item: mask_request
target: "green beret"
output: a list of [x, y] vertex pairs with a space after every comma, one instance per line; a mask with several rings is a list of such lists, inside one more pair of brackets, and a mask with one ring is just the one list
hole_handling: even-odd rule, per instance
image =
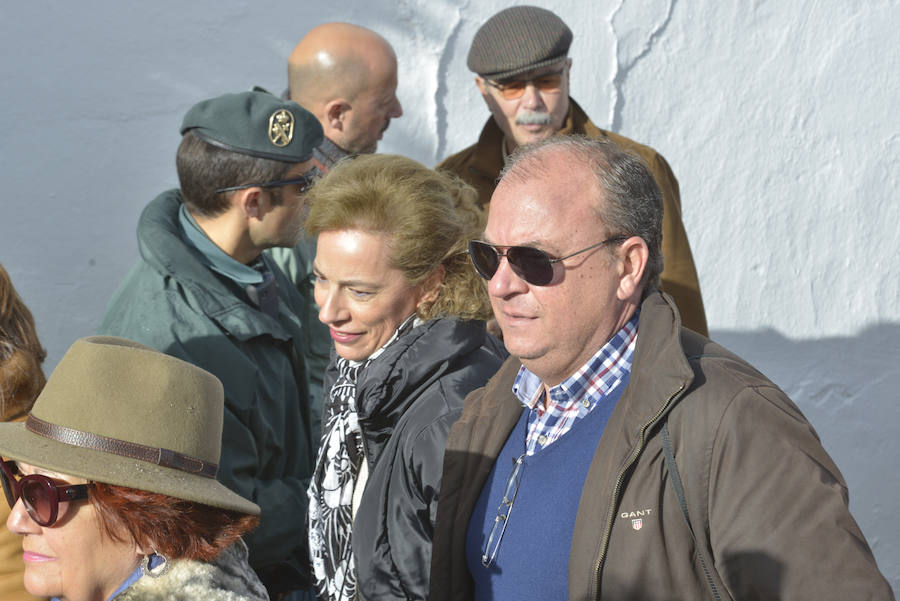
[[502, 10], [493, 16], [477, 31], [468, 54], [467, 65], [470, 70], [488, 79], [500, 80], [557, 62], [567, 57], [573, 34], [566, 24], [552, 11], [533, 6], [515, 6]]
[[234, 94], [227, 94], [200, 102], [192, 107], [185, 116], [180, 131], [183, 136], [189, 129], [209, 143], [237, 153], [286, 162], [297, 163], [309, 160], [313, 151], [323, 141], [323, 129], [315, 117], [295, 102], [281, 99], [265, 91], [251, 91]]

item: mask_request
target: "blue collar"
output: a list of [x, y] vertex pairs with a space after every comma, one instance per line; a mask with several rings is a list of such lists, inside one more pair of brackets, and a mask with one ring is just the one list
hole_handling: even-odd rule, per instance
[[[123, 582], [107, 599], [106, 601], [112, 601], [119, 595], [139, 580], [143, 576], [140, 564]], [[163, 563], [163, 558], [160, 556], [155, 554], [150, 556], [150, 568], [152, 569]], [[51, 601], [61, 601], [56, 596]]]
[[261, 272], [247, 265], [242, 264], [230, 256], [209, 239], [190, 214], [182, 202], [179, 212], [178, 218], [185, 242], [197, 249], [201, 254], [204, 262], [210, 269], [230, 279], [243, 286], [251, 284], [255, 285], [263, 282], [264, 276]]

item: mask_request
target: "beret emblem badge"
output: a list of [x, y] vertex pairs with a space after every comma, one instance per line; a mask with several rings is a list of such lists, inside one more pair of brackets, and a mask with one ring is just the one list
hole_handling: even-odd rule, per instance
[[292, 113], [285, 109], [279, 109], [270, 116], [268, 126], [268, 137], [272, 144], [278, 147], [285, 147], [292, 141], [294, 130], [294, 117]]

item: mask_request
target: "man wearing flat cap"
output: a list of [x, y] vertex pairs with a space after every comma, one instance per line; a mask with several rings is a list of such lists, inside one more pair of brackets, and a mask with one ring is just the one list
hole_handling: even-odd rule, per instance
[[554, 12], [534, 6], [515, 6], [503, 10], [491, 17], [475, 34], [467, 59], [467, 65], [476, 75], [475, 81], [492, 114], [483, 128], [477, 143], [445, 159], [436, 168], [453, 172], [478, 190], [480, 201], [486, 212], [507, 156], [518, 148], [557, 134], [579, 134], [594, 138], [609, 138], [624, 150], [640, 157], [648, 166], [662, 192], [664, 211], [662, 250], [666, 265], [661, 276], [662, 289], [673, 297], [681, 313], [683, 325], [706, 335], [707, 325], [699, 283], [689, 244], [682, 220], [678, 183], [667, 161], [654, 150], [616, 133], [597, 128], [569, 94], [569, 80], [572, 62], [567, 54], [574, 34]]
[[322, 129], [315, 117], [297, 104], [261, 91], [222, 95], [199, 103], [188, 111], [181, 126], [182, 139], [176, 159], [180, 188], [163, 192], [144, 209], [137, 228], [140, 259], [112, 299], [100, 327], [101, 333], [126, 337], [198, 365], [217, 376], [224, 384], [225, 400], [222, 454], [218, 476], [226, 486], [261, 506], [261, 526], [248, 537], [250, 561], [273, 597], [309, 585], [306, 525], [306, 490], [314, 463], [321, 408], [310, 401], [304, 325], [299, 317], [306, 314], [303, 298], [262, 250], [270, 247], [295, 245], [301, 236], [306, 204], [304, 196], [316, 173], [311, 153], [322, 142]]

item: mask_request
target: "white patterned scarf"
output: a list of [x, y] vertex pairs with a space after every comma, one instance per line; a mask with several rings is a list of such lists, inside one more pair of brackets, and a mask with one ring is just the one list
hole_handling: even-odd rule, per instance
[[309, 489], [308, 531], [310, 554], [319, 599], [323, 601], [357, 601], [357, 576], [351, 542], [354, 490], [361, 465], [365, 458], [356, 405], [357, 380], [360, 372], [398, 338], [424, 322], [414, 314], [401, 323], [389, 340], [365, 361], [351, 361], [338, 356], [336, 363], [338, 374], [334, 384], [331, 388], [322, 427], [322, 437], [315, 468]]
[[355, 401], [357, 376], [365, 364], [337, 357], [338, 376], [330, 391], [322, 428], [322, 441], [318, 452], [315, 471], [308, 491], [309, 503], [308, 521], [310, 553], [319, 599], [333, 601], [350, 601], [356, 598], [356, 578], [351, 541], [352, 515], [352, 499], [360, 464], [364, 457]]

